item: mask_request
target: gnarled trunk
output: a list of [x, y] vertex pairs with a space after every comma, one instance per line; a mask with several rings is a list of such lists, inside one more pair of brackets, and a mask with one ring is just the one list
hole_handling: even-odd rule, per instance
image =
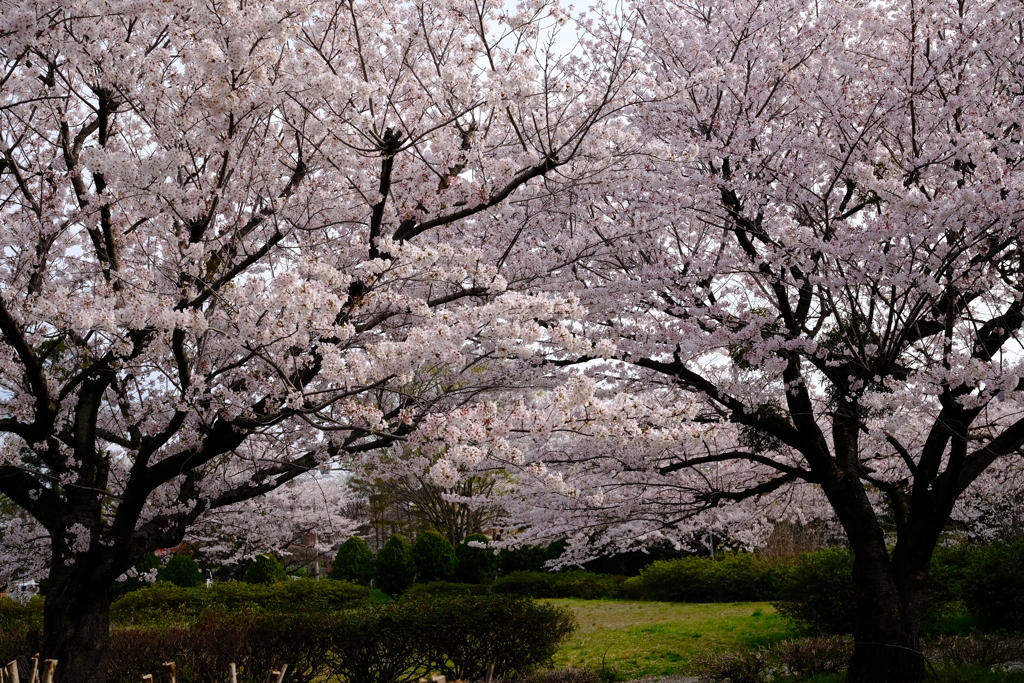
[[110, 606], [109, 581], [87, 554], [70, 564], [66, 564], [59, 559], [53, 562], [50, 573], [50, 583], [44, 607], [43, 653], [46, 657], [59, 660], [56, 675], [58, 683], [105, 683], [109, 645], [109, 610]]
[[854, 652], [849, 665], [847, 683], [906, 683], [920, 681], [925, 677], [925, 660], [920, 648], [919, 639], [924, 571], [915, 572], [890, 560], [883, 544], [877, 543], [855, 548], [854, 581], [858, 602]]

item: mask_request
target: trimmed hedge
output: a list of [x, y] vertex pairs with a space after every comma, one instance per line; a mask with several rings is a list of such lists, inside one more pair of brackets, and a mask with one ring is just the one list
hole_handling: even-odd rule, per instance
[[416, 584], [406, 591], [402, 596], [402, 600], [408, 600], [423, 599], [435, 597], [460, 597], [485, 595], [491, 592], [491, 587], [485, 584], [463, 583], [437, 581], [428, 583]]
[[751, 554], [729, 554], [721, 559], [713, 560], [707, 557], [690, 557], [673, 560], [657, 561], [642, 569], [639, 576], [626, 581], [623, 587], [624, 594], [634, 598], [663, 601], [701, 603], [771, 600], [777, 597], [782, 572], [775, 563]]
[[527, 672], [548, 663], [561, 641], [576, 628], [570, 611], [518, 598], [488, 595], [439, 599], [406, 600], [381, 607], [308, 614], [206, 613], [195, 625], [118, 628], [113, 631], [108, 681], [112, 683], [135, 683], [143, 673], [155, 671], [161, 662], [173, 660], [179, 665], [179, 680], [187, 682], [220, 678], [235, 661], [241, 683], [257, 683], [265, 679], [267, 670], [288, 663], [287, 683], [305, 683], [337, 676], [349, 683], [410, 683], [431, 672], [439, 672], [453, 679], [480, 679], [492, 663], [498, 676]]
[[165, 581], [181, 587], [195, 587], [206, 584], [204, 580], [198, 565], [191, 557], [183, 555], [175, 555], [162, 567], [157, 572], [157, 581]]
[[313, 612], [328, 612], [369, 605], [372, 590], [346, 581], [298, 579], [274, 584], [249, 584], [233, 582], [214, 583], [209, 587], [184, 588], [159, 582], [148, 588], [132, 592], [114, 602], [111, 609], [111, 622], [125, 624], [138, 624], [195, 622], [205, 610], [288, 613]]
[[595, 574], [580, 570], [570, 570], [557, 573], [552, 573], [533, 571], [522, 571], [514, 572], [500, 578], [491, 585], [493, 593], [524, 596], [535, 598], [571, 598], [594, 599], [618, 597], [623, 577]]

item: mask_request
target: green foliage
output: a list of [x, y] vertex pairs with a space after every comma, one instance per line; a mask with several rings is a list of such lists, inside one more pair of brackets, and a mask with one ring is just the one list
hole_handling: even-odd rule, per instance
[[402, 600], [415, 600], [436, 597], [462, 597], [480, 595], [484, 595], [491, 592], [490, 585], [467, 583], [441, 582], [431, 582], [429, 583], [415, 584], [402, 595]]
[[484, 680], [489, 665], [494, 664], [496, 676], [507, 677], [511, 672], [526, 673], [550, 662], [560, 643], [576, 629], [576, 621], [569, 610], [510, 596], [487, 595], [433, 600], [408, 604], [417, 611], [414, 618], [422, 633], [430, 635], [422, 639], [421, 660], [427, 664], [430, 671], [438, 671], [450, 680]]
[[450, 581], [454, 578], [456, 562], [456, 553], [450, 542], [436, 531], [430, 530], [421, 534], [413, 547], [412, 553], [417, 573], [417, 581], [424, 583], [438, 581]]
[[679, 602], [730, 602], [774, 599], [778, 589], [779, 573], [775, 565], [769, 561], [750, 554], [727, 554], [717, 561], [706, 557], [692, 557], [654, 562], [643, 569], [638, 577], [625, 582], [624, 589], [625, 595], [651, 600]]
[[208, 612], [193, 625], [117, 628], [113, 630], [109, 683], [134, 683], [142, 674], [156, 670], [162, 661], [176, 661], [182, 683], [206, 680], [211, 672], [227, 671], [229, 662], [237, 663], [240, 683], [254, 683], [265, 679], [266, 670], [288, 664], [287, 683], [308, 683], [336, 678], [351, 683], [409, 683], [433, 671], [453, 677], [480, 679], [492, 663], [498, 676], [531, 669], [550, 660], [560, 641], [571, 632], [575, 624], [568, 610], [501, 596], [479, 596], [436, 600], [403, 601], [380, 607], [322, 613], [288, 614], [241, 612], [232, 613]]
[[299, 579], [275, 584], [249, 584], [234, 582], [217, 582], [208, 587], [184, 588], [167, 583], [159, 582], [151, 587], [130, 593], [115, 601], [111, 609], [112, 622], [122, 624], [193, 623], [206, 611], [268, 613], [301, 613], [328, 612], [369, 605], [371, 592], [369, 588], [342, 581]]
[[833, 635], [842, 635], [852, 632], [855, 621], [856, 600], [852, 576], [853, 553], [847, 549], [835, 548], [804, 555], [797, 558], [783, 579], [775, 607], [780, 613], [817, 633]]
[[578, 570], [572, 570], [564, 572], [554, 573], [531, 571], [514, 572], [500, 578], [492, 585], [493, 593], [515, 595], [537, 598], [578, 598], [589, 599], [612, 598], [619, 596], [619, 586], [624, 577], [615, 577]]
[[0, 597], [0, 665], [31, 652], [38, 651], [41, 636], [44, 599], [35, 595], [25, 606], [7, 597]]
[[1024, 573], [1024, 540], [1007, 543], [998, 543], [974, 550], [971, 554], [962, 585], [962, 595], [968, 609], [979, 621], [984, 629], [1024, 632], [1024, 583], [1020, 580]]
[[350, 538], [343, 544], [339, 548], [333, 562], [331, 571], [329, 575], [331, 579], [349, 581], [361, 585], [369, 585], [374, 573], [374, 560], [371, 550], [364, 539], [355, 536]]
[[395, 533], [388, 541], [378, 554], [376, 566], [377, 585], [384, 592], [394, 597], [399, 595], [409, 588], [414, 582], [416, 574], [416, 566], [413, 559], [412, 548], [404, 536]]
[[256, 557], [246, 570], [243, 579], [246, 583], [255, 584], [269, 584], [288, 580], [287, 575], [279, 560], [271, 554], [264, 554]]
[[487, 544], [490, 540], [482, 534], [470, 534], [456, 549], [456, 580], [463, 583], [474, 583], [478, 584], [489, 583], [493, 580], [497, 571], [498, 557], [489, 547], [473, 547], [468, 544], [472, 542]]
[[122, 581], [115, 581], [110, 590], [112, 599], [116, 599], [121, 596], [131, 592], [147, 587], [151, 585], [151, 581], [141, 578], [153, 570], [158, 570], [161, 566], [160, 559], [153, 553], [149, 553], [145, 558], [135, 565], [136, 576], [130, 577]]
[[181, 587], [197, 587], [205, 583], [198, 565], [191, 557], [184, 555], [175, 555], [162, 567], [157, 572], [157, 581], [165, 581]]
[[498, 557], [498, 564], [501, 575], [506, 575], [513, 572], [522, 571], [542, 571], [548, 558], [548, 550], [543, 546], [525, 545], [515, 548], [505, 548], [500, 551]]

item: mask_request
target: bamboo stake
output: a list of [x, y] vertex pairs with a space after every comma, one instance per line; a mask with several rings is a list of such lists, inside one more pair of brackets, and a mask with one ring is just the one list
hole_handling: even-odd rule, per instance
[[54, 683], [55, 670], [58, 662], [56, 659], [45, 659], [43, 665], [42, 672], [41, 683]]
[[491, 663], [487, 669], [486, 679], [485, 683], [493, 683], [493, 675], [495, 667], [495, 663]]
[[154, 678], [152, 674], [144, 674], [141, 676], [141, 680], [145, 683], [153, 683], [153, 678]]
[[266, 683], [276, 683], [277, 678], [280, 674], [280, 670], [271, 669], [266, 680]]
[[283, 682], [288, 666], [286, 662], [281, 668], [276, 679], [276, 683], [283, 683]]
[[40, 654], [36, 652], [31, 658], [32, 664], [32, 668], [29, 683], [39, 683], [39, 662]]
[[237, 678], [237, 669], [236, 664], [233, 662], [229, 664], [230, 678], [230, 683], [238, 683]]

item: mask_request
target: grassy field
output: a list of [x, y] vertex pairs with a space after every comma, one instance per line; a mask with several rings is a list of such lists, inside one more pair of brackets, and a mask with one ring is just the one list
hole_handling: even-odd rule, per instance
[[556, 667], [583, 667], [603, 672], [605, 680], [628, 680], [649, 675], [697, 674], [696, 660], [705, 655], [748, 647], [766, 646], [799, 635], [768, 603], [692, 604], [611, 600], [592, 600], [559, 599], [546, 602], [571, 608], [581, 627], [555, 655]]

